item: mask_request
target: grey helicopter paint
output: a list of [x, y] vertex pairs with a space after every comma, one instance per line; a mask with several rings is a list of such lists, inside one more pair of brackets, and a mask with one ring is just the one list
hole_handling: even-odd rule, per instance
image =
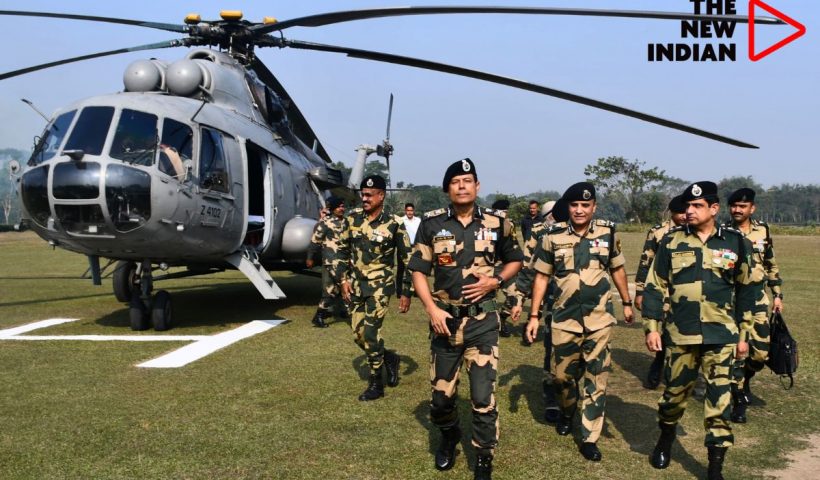
[[[374, 151], [388, 158], [392, 149], [387, 140], [380, 148], [361, 145], [349, 184], [343, 186], [340, 172], [330, 167], [330, 158], [281, 84], [254, 54], [255, 48], [270, 47], [320, 51], [463, 76], [563, 99], [740, 147], [758, 148], [751, 144], [666, 119], [564, 91], [490, 73], [415, 58], [285, 38], [281, 32], [291, 27], [314, 27], [381, 17], [464, 13], [591, 16], [673, 20], [718, 20], [748, 22], [748, 17], [733, 15], [695, 15], [686, 13], [558, 8], [457, 6], [377, 8], [319, 14], [278, 22], [269, 18], [259, 24], [243, 20], [240, 12], [222, 12], [222, 20], [204, 21], [194, 14], [187, 16], [182, 25], [83, 15], [0, 10], [0, 16], [44, 17], [131, 25], [186, 34], [179, 39], [73, 57], [0, 74], [0, 80], [59, 65], [126, 52], [179, 47], [196, 47], [185, 58], [172, 63], [152, 59], [136, 61], [125, 69], [123, 93], [91, 97], [58, 110], [48, 125], [27, 165], [17, 173], [26, 223], [50, 244], [87, 255], [95, 284], [100, 282], [99, 257], [120, 260], [114, 273], [114, 296], [130, 304], [131, 328], [164, 330], [173, 325], [170, 295], [162, 289], [152, 296], [154, 280], [236, 268], [246, 275], [266, 299], [285, 297], [266, 270], [301, 270], [315, 219], [329, 192], [351, 198], [368, 155]], [[186, 266], [189, 270], [153, 277], [154, 267], [164, 270], [170, 266]], [[772, 25], [784, 23], [768, 17], [755, 17], [755, 23]]]

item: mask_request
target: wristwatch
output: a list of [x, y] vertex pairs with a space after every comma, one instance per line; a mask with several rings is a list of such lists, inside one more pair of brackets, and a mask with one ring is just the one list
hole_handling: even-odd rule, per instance
[[496, 275], [492, 278], [495, 278], [498, 282], [497, 288], [500, 288], [503, 282], [505, 281], [503, 277], [499, 274], [497, 275]]
[[633, 306], [633, 302], [630, 300], [628, 301], [622, 301], [622, 305], [625, 306]]

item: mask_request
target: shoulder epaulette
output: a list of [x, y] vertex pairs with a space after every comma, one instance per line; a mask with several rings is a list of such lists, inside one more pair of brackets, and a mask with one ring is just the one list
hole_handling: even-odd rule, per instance
[[758, 225], [763, 226], [768, 228], [769, 226], [767, 222], [760, 220], [755, 219], [753, 222]]
[[608, 220], [600, 219], [596, 219], [595, 221], [595, 225], [598, 226], [602, 226], [611, 228], [615, 228], [616, 223]]
[[568, 228], [568, 224], [565, 222], [558, 222], [549, 227], [548, 228], [546, 232], [547, 234], [551, 234], [556, 233], [560, 231], [565, 230]]
[[440, 208], [435, 210], [429, 211], [424, 213], [423, 217], [426, 219], [432, 218], [438, 216], [439, 216], [447, 212], [447, 208]]
[[502, 210], [498, 210], [484, 207], [483, 209], [482, 207], [482, 213], [486, 214], [490, 214], [501, 218], [506, 218], [507, 214], [508, 213]]
[[727, 226], [723, 226], [722, 229], [723, 230], [740, 236], [744, 236], [744, 234], [739, 230], [735, 228]]
[[349, 215], [361, 213], [363, 212], [363, 208], [359, 207], [355, 208], [354, 208], [347, 211], [347, 215]]
[[659, 230], [663, 228], [663, 224], [657, 224], [650, 228], [651, 231], [654, 231]]
[[675, 226], [671, 228], [667, 234], [667, 235], [672, 233], [675, 232], [681, 231], [685, 231], [685, 226], [683, 225], [679, 226]]

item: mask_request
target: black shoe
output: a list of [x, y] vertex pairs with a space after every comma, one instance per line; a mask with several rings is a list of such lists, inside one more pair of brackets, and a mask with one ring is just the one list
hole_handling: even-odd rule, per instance
[[474, 472], [474, 480], [491, 480], [492, 476], [492, 463], [493, 455], [478, 455], [476, 464]]
[[752, 394], [750, 390], [750, 382], [751, 378], [755, 375], [755, 371], [748, 369], [746, 369], [744, 373], [744, 385], [743, 389], [739, 392], [742, 396], [746, 406], [751, 404], [751, 398]]
[[369, 401], [376, 400], [384, 396], [383, 372], [381, 366], [375, 374], [371, 374], [369, 378], [368, 386], [358, 398], [359, 401]]
[[387, 375], [386, 385], [390, 387], [396, 387], [399, 383], [400, 357], [395, 351], [385, 350], [384, 359]]
[[500, 324], [500, 326], [499, 335], [506, 338], [511, 336], [511, 332], [509, 328], [509, 325], [506, 319], [501, 319]]
[[319, 328], [326, 328], [330, 326], [324, 321], [327, 316], [324, 311], [317, 311], [312, 320], [313, 326]]
[[653, 390], [657, 389], [660, 384], [661, 380], [661, 376], [663, 365], [663, 356], [662, 352], [658, 352], [655, 357], [651, 365], [645, 382], [644, 387], [648, 389]]
[[568, 417], [563, 415], [560, 415], [557, 421], [556, 426], [556, 431], [560, 436], [564, 436], [569, 435], [572, 429], [572, 417]]
[[583, 442], [580, 447], [580, 452], [587, 460], [596, 462], [601, 461], [602, 455], [595, 442]]
[[737, 388], [734, 383], [731, 388], [732, 406], [731, 421], [735, 423], [747, 423], [746, 410], [747, 403], [745, 396]]
[[552, 382], [545, 380], [542, 383], [545, 406], [544, 418], [547, 423], [554, 424], [558, 421], [561, 415], [555, 396], [555, 390]]
[[460, 441], [462, 434], [460, 429], [457, 425], [448, 429], [442, 429], [442, 439], [440, 444], [435, 453], [435, 468], [440, 471], [450, 470], [454, 464], [456, 452], [456, 448]]
[[707, 480], [724, 480], [722, 473], [722, 469], [726, 451], [727, 451], [727, 447], [708, 446], [708, 459]]
[[349, 310], [346, 308], [342, 308], [339, 313], [339, 317], [342, 319], [349, 319], [351, 316]]
[[676, 429], [677, 425], [670, 425], [658, 422], [662, 433], [661, 434], [651, 456], [651, 465], [657, 469], [664, 469], [668, 467], [671, 460], [671, 449], [676, 437]]

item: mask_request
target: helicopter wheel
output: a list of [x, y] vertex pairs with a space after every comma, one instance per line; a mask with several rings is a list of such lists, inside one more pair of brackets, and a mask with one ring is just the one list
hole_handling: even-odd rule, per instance
[[129, 261], [118, 261], [113, 274], [113, 289], [115, 297], [119, 302], [128, 303], [132, 300], [132, 294], [135, 288], [139, 289], [139, 276], [137, 273], [137, 263]]
[[155, 331], [164, 331], [172, 328], [172, 307], [170, 294], [164, 290], [159, 290], [154, 299], [151, 314], [153, 324]]
[[129, 316], [131, 329], [135, 331], [142, 331], [147, 329], [150, 327], [148, 319], [148, 313], [144, 304], [138, 295], [133, 295], [130, 301]]

